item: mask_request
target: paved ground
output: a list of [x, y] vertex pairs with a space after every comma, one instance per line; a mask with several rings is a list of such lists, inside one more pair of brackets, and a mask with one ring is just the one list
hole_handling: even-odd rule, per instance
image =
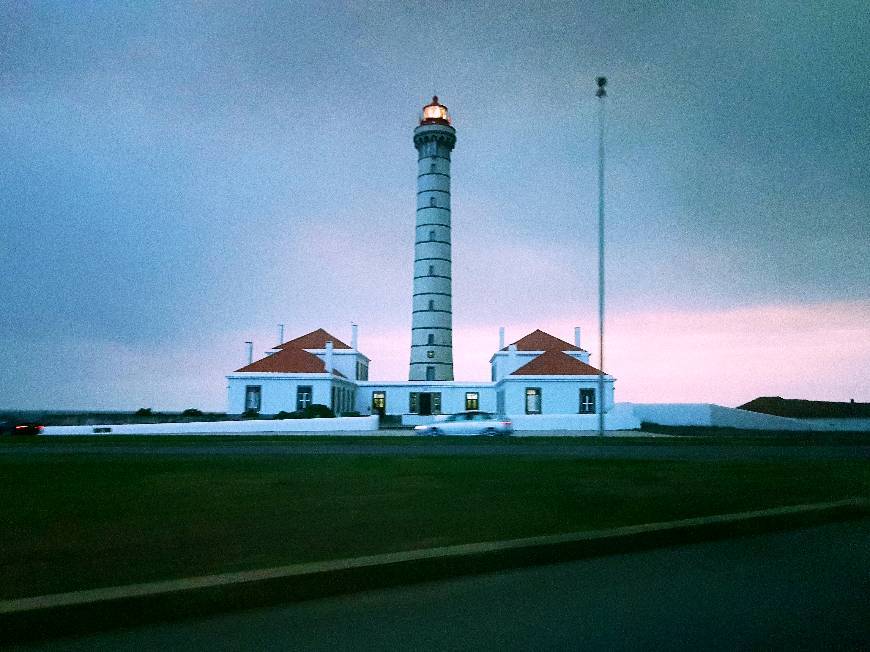
[[33, 649], [60, 650], [194, 649], [198, 650], [277, 649], [317, 650], [660, 649], [866, 649], [870, 643], [870, 519], [803, 530], [617, 556], [373, 592], [228, 615], [172, 625], [159, 625], [48, 644]]
[[314, 455], [358, 455], [425, 456], [440, 455], [562, 457], [584, 459], [692, 460], [849, 459], [870, 459], [870, 445], [825, 445], [797, 446], [718, 444], [668, 444], [665, 438], [649, 444], [617, 443], [613, 444], [572, 442], [568, 443], [527, 441], [520, 444], [479, 441], [465, 443], [461, 437], [428, 439], [420, 445], [378, 443], [356, 443], [351, 439], [335, 443], [250, 441], [240, 442], [211, 442], [206, 439], [200, 442], [174, 444], [163, 439], [152, 444], [90, 443], [48, 438], [22, 446], [0, 447], [0, 457], [86, 453], [90, 455], [115, 455], [140, 454], [176, 456], [257, 455], [283, 456]]

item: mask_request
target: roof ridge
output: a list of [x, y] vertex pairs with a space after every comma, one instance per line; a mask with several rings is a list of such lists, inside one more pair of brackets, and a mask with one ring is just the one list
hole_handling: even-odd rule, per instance
[[517, 375], [599, 375], [604, 372], [572, 356], [565, 352], [553, 349], [545, 351], [509, 374], [510, 376]]

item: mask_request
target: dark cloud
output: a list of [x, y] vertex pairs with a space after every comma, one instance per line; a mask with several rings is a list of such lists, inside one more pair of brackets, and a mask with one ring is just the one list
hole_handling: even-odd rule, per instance
[[707, 308], [776, 303], [866, 299], [870, 284], [869, 177], [870, 28], [864, 3], [834, 2], [819, 6], [766, 2], [683, 5], [586, 3], [421, 3], [350, 3], [341, 10], [313, 2], [232, 6], [86, 3], [7, 3], [0, 11], [0, 229], [0, 331], [9, 342], [77, 337], [158, 351], [181, 332], [224, 333], [281, 321], [301, 323], [358, 320], [378, 331], [408, 323], [415, 153], [409, 138], [420, 106], [436, 90], [449, 105], [460, 133], [454, 163], [457, 301], [467, 322], [524, 321], [555, 312], [589, 313], [594, 305], [596, 188], [594, 75], [608, 74], [608, 192], [610, 304], [614, 309]]

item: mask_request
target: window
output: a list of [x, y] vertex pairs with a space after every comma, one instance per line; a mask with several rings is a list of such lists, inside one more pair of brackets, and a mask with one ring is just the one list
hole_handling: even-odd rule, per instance
[[428, 302], [428, 310], [434, 310], [434, 300], [431, 300], [431, 298]]
[[298, 386], [297, 389], [296, 410], [303, 410], [312, 403], [312, 386]]
[[427, 337], [427, 344], [432, 345], [435, 343], [435, 336], [433, 333], [429, 333]]
[[428, 350], [427, 353], [427, 358], [432, 359], [435, 357], [435, 353], [434, 350]]
[[526, 388], [525, 399], [525, 412], [528, 414], [541, 414], [541, 388]]
[[249, 411], [259, 412], [261, 407], [261, 386], [246, 386], [244, 410]]
[[467, 392], [465, 396], [465, 410], [479, 410], [479, 392]]
[[434, 242], [436, 233], [434, 230], [430, 230], [429, 233], [429, 240]]
[[417, 392], [411, 392], [409, 395], [409, 413], [414, 414], [418, 413], [419, 408], [418, 405], [418, 396], [419, 396]]
[[436, 207], [436, 201], [434, 196], [432, 197], [430, 197], [430, 207]]
[[386, 399], [385, 392], [381, 391], [373, 391], [372, 394], [372, 411], [375, 412], [380, 413], [381, 415], [385, 414], [386, 406]]
[[338, 410], [338, 405], [336, 397], [337, 397], [337, 388], [333, 386], [331, 389], [331, 400], [330, 407], [334, 412]]
[[435, 274], [435, 269], [434, 265], [429, 265], [429, 275], [431, 276]]
[[431, 393], [431, 410], [432, 414], [441, 414], [441, 393]]
[[596, 408], [595, 389], [579, 389], [579, 413], [584, 414], [592, 414], [596, 413]]
[[427, 366], [426, 369], [426, 380], [429, 381], [435, 380], [435, 367], [433, 366]]
[[434, 162], [432, 162], [430, 166], [430, 172], [436, 172], [436, 163]]

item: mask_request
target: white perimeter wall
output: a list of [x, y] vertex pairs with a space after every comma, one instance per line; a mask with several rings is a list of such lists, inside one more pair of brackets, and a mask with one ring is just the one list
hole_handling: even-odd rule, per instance
[[800, 421], [809, 424], [813, 430], [840, 431], [865, 432], [870, 432], [870, 419], [864, 418], [843, 418], [839, 419], [800, 419]]
[[813, 430], [847, 430], [852, 428], [839, 427], [839, 424], [825, 425], [829, 422], [839, 420], [812, 420], [796, 419], [763, 414], [711, 404], [632, 404], [637, 417], [642, 421], [663, 425], [721, 427], [743, 429], [804, 431]]
[[254, 420], [178, 423], [68, 426], [47, 426], [41, 435], [93, 435], [95, 430], [109, 428], [110, 432], [95, 434], [120, 435], [168, 434], [178, 435], [221, 434], [259, 434], [345, 432], [369, 432], [377, 430], [379, 426], [379, 417], [375, 415], [366, 417], [347, 417], [310, 419]]

